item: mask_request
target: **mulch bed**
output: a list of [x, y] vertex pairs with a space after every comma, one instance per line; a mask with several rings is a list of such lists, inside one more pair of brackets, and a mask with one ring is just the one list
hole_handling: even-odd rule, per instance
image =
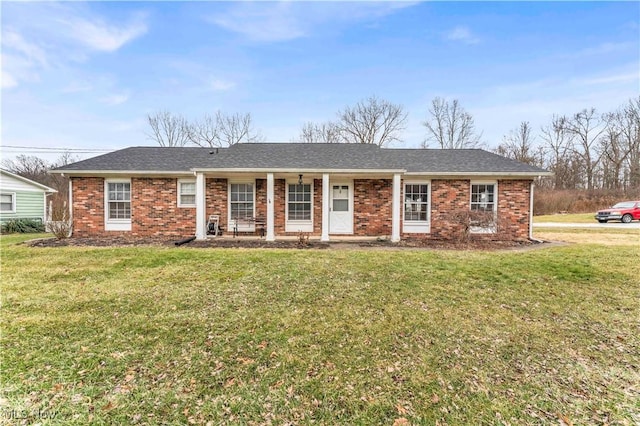
[[[217, 238], [186, 243], [179, 247], [184, 248], [265, 248], [288, 249], [338, 249], [353, 248], [376, 249], [413, 249], [417, 248], [447, 250], [488, 250], [523, 249], [539, 247], [540, 243], [529, 241], [474, 240], [462, 242], [458, 241], [427, 239], [414, 239], [404, 240], [398, 243], [391, 243], [390, 240], [322, 242], [313, 240], [302, 243], [296, 240], [280, 240], [269, 242], [264, 240], [232, 239]], [[175, 247], [175, 242], [182, 238], [152, 237], [139, 237], [135, 238], [119, 236], [112, 237], [80, 238], [71, 238], [60, 240], [54, 238], [40, 239], [25, 242], [26, 245], [33, 247], [64, 247], [68, 246], [83, 247], [123, 247], [156, 246]]]

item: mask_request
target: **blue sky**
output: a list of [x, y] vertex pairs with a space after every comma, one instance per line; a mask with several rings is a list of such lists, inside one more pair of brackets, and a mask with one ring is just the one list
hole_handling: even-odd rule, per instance
[[612, 110], [640, 93], [640, 4], [636, 2], [437, 2], [415, 3], [379, 2], [92, 2], [34, 3], [2, 2], [2, 156], [7, 159], [17, 153], [6, 146], [115, 149], [154, 143], [146, 138], [146, 115], [163, 108], [193, 119], [214, 111], [251, 112], [255, 124], [267, 141], [286, 142], [296, 139], [303, 122], [333, 120], [337, 111], [373, 94], [404, 106], [410, 115], [401, 147], [418, 147], [427, 135], [422, 125], [433, 97], [457, 98], [474, 117], [488, 147], [497, 146], [503, 136], [525, 119], [538, 128], [554, 114], [571, 114], [589, 106], [602, 111]]

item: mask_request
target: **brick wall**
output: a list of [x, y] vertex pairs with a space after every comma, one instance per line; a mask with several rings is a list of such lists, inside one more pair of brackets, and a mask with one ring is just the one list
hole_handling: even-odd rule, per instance
[[104, 178], [78, 178], [72, 177], [72, 196], [73, 236], [82, 237], [86, 237], [100, 235], [104, 234]]
[[229, 231], [228, 222], [228, 183], [227, 179], [215, 178], [207, 178], [205, 182], [205, 192], [206, 214], [207, 216], [205, 220], [208, 220], [208, 215], [220, 215], [220, 220], [219, 225], [227, 232]]
[[451, 212], [470, 209], [470, 180], [434, 180], [431, 181], [431, 230], [430, 237], [435, 238], [450, 239], [455, 235], [458, 225], [451, 221]]
[[530, 187], [532, 180], [498, 180], [498, 220], [499, 232], [503, 238], [517, 240], [528, 240], [529, 232]]
[[[104, 231], [104, 178], [73, 178], [73, 212], [74, 224], [73, 235], [80, 237], [122, 234], [137, 236], [163, 235], [170, 236], [194, 235], [195, 231], [195, 208], [177, 208], [177, 180], [173, 178], [131, 178], [132, 232]], [[392, 183], [391, 179], [354, 179], [354, 235], [361, 236], [391, 235]], [[451, 212], [469, 209], [470, 195], [470, 180], [432, 179], [431, 184], [431, 234], [402, 234], [403, 237], [454, 238], [458, 226], [451, 218]], [[504, 238], [522, 240], [528, 238], [529, 220], [530, 180], [499, 180], [497, 193], [499, 234], [477, 234], [475, 238]], [[206, 215], [220, 214], [220, 223], [228, 234], [228, 179], [208, 178], [206, 182]], [[285, 232], [286, 180], [276, 178], [274, 186], [275, 235], [280, 236], [297, 234]], [[313, 200], [314, 236], [321, 236], [322, 214], [322, 179], [315, 179]], [[256, 215], [266, 218], [266, 179], [256, 179]]]
[[354, 235], [361, 236], [390, 236], [392, 231], [392, 180], [388, 179], [354, 179]]
[[178, 198], [177, 179], [173, 178], [131, 178], [131, 235], [136, 236], [189, 236], [195, 234], [195, 207], [178, 207]]
[[[528, 214], [530, 195], [530, 186], [531, 180], [499, 180], [497, 190], [497, 215], [498, 229], [497, 233], [477, 234], [472, 234], [472, 238], [523, 240], [527, 240], [529, 234]], [[413, 234], [402, 234], [403, 238], [427, 238], [448, 239], [455, 238], [460, 225], [451, 219], [451, 212], [470, 210], [470, 198], [471, 180], [441, 180], [433, 179], [431, 183], [431, 231], [429, 235]]]

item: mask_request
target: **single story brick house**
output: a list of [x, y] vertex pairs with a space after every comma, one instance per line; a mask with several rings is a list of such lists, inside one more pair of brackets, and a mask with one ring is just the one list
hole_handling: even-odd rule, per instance
[[45, 224], [48, 216], [47, 207], [47, 196], [58, 191], [47, 186], [5, 170], [0, 170], [0, 223], [16, 219], [26, 219], [35, 220]]
[[[209, 216], [217, 217], [220, 226], [228, 232], [233, 229], [243, 233], [263, 232], [267, 241], [303, 233], [325, 241], [347, 237], [386, 237], [395, 242], [415, 236], [445, 239], [453, 237], [461, 225], [452, 218], [457, 211], [491, 211], [505, 238], [524, 241], [531, 236], [533, 181], [535, 177], [550, 175], [547, 171], [482, 150], [388, 149], [373, 145], [357, 144], [249, 143], [223, 148], [175, 147], [131, 147], [64, 166], [52, 171], [70, 176], [70, 202], [74, 236], [85, 237], [124, 233], [134, 236], [195, 236], [199, 239], [207, 239]], [[470, 228], [480, 236], [497, 232], [496, 226]]]

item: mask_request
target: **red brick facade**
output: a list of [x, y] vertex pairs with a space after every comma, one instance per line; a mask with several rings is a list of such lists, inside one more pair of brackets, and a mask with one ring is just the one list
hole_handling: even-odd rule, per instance
[[358, 236], [376, 236], [391, 235], [392, 221], [392, 179], [354, 179], [354, 234]]
[[[133, 236], [186, 236], [195, 234], [195, 207], [178, 207], [177, 178], [136, 178], [131, 180], [131, 231], [123, 232]], [[392, 179], [355, 179], [353, 183], [354, 201], [354, 236], [390, 236], [392, 232]], [[431, 183], [430, 234], [402, 234], [402, 238], [411, 237], [448, 239], [454, 237], [459, 226], [451, 218], [451, 212], [469, 210], [471, 180], [432, 179]], [[118, 234], [124, 231], [105, 231], [104, 196], [105, 178], [85, 177], [73, 177], [73, 236], [81, 237]], [[529, 236], [530, 180], [499, 180], [497, 190], [499, 234], [501, 238], [524, 240]], [[221, 178], [207, 178], [205, 183], [206, 193], [206, 215], [220, 214], [220, 225], [228, 232], [228, 180]], [[286, 232], [286, 180], [274, 179], [274, 229], [276, 236], [294, 235], [298, 232]], [[313, 236], [320, 236], [322, 231], [322, 179], [313, 179]], [[266, 218], [266, 179], [255, 179], [256, 216]], [[479, 234], [481, 238], [493, 238], [494, 234]], [[402, 194], [397, 201], [402, 203]]]

